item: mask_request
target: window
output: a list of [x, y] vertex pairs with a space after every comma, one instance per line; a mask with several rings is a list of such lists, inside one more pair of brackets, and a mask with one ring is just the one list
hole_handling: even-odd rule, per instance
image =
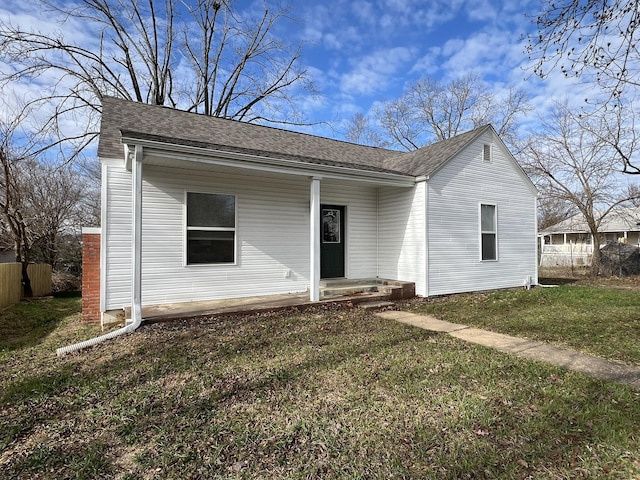
[[187, 192], [187, 264], [208, 264], [235, 263], [236, 239], [236, 199], [235, 195], [207, 194]]
[[497, 260], [497, 222], [496, 205], [481, 204], [480, 208], [481, 226], [481, 260]]
[[486, 162], [491, 162], [491, 145], [489, 144], [484, 144], [483, 147], [483, 161]]

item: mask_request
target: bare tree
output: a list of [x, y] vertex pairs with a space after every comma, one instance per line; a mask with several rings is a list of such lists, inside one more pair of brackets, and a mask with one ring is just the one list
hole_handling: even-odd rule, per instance
[[572, 204], [563, 199], [552, 196], [542, 195], [538, 201], [538, 229], [541, 230], [545, 229], [571, 217], [577, 213], [576, 207]]
[[597, 138], [615, 152], [616, 165], [623, 173], [636, 175], [640, 174], [640, 166], [635, 148], [640, 142], [636, 125], [636, 113], [633, 108], [633, 104], [625, 105], [619, 103], [615, 105], [605, 105], [596, 111], [598, 122], [584, 122], [584, 128], [588, 129], [590, 134]]
[[15, 255], [16, 262], [22, 263], [22, 280], [24, 295], [30, 297], [33, 293], [27, 269], [30, 262], [34, 240], [31, 234], [26, 216], [23, 211], [23, 192], [20, 180], [20, 171], [22, 164], [28, 160], [28, 147], [18, 148], [15, 139], [25, 114], [24, 110], [12, 119], [0, 122], [0, 165], [2, 169], [0, 177], [0, 208], [2, 229], [8, 237]]
[[61, 236], [73, 237], [85, 216], [83, 200], [88, 192], [86, 177], [70, 162], [63, 161], [60, 165], [42, 163], [33, 152], [41, 151], [40, 138], [31, 135], [25, 119], [29, 116], [29, 108], [20, 110], [11, 117], [11, 108], [5, 105], [4, 112], [6, 118], [0, 121], [0, 229], [2, 240], [14, 251], [16, 262], [22, 263], [22, 280], [25, 296], [32, 296], [31, 283], [28, 274], [28, 264], [35, 260], [46, 262], [55, 267], [59, 259]]
[[[250, 122], [274, 120], [273, 102], [280, 104], [290, 102], [289, 88], [298, 83], [310, 86], [305, 71], [296, 68], [301, 52], [301, 45], [293, 50], [273, 36], [272, 32], [276, 24], [287, 17], [288, 9], [270, 10], [266, 5], [258, 18], [253, 21], [234, 12], [229, 1], [198, 0], [194, 6], [188, 8], [196, 27], [194, 32], [191, 24], [185, 26], [182, 36], [183, 44], [193, 68], [193, 76], [196, 81], [195, 87], [189, 94], [191, 104], [188, 109], [201, 112], [206, 115], [229, 118]], [[290, 119], [281, 117], [276, 120], [280, 123], [296, 123]], [[257, 109], [258, 104], [265, 108]]]
[[[573, 112], [565, 105], [556, 104], [554, 111], [548, 117], [540, 119], [542, 131], [528, 142], [526, 149], [521, 157], [527, 171], [550, 202], [572, 205], [584, 217], [594, 241], [594, 250], [592, 260], [592, 274], [597, 275], [599, 270], [601, 237], [599, 231], [603, 221], [613, 212], [621, 207], [629, 205], [640, 196], [639, 188], [621, 176], [618, 166], [621, 161], [619, 149], [603, 139], [603, 134], [606, 130], [606, 125], [616, 121], [600, 110], [592, 115]], [[632, 151], [636, 146], [632, 143], [627, 143], [625, 147]]]
[[[96, 34], [82, 42], [61, 32], [28, 30], [5, 22], [0, 23], [0, 57], [14, 66], [1, 80], [8, 84], [45, 73], [54, 74], [60, 80], [51, 88], [33, 101], [53, 106], [53, 111], [43, 130], [50, 132], [51, 144], [71, 143], [74, 151], [82, 150], [96, 135], [102, 96], [110, 95], [141, 102], [178, 107], [211, 115], [253, 122], [295, 123], [297, 119], [293, 99], [293, 89], [299, 86], [313, 88], [304, 69], [299, 69], [300, 45], [293, 49], [277, 40], [274, 34], [275, 26], [287, 18], [287, 8], [270, 9], [266, 3], [256, 20], [239, 11], [232, 0], [199, 0], [178, 5], [172, 0], [81, 0], [72, 4], [56, 2], [52, 0], [37, 0], [33, 7], [51, 12], [52, 20], [83, 25], [85, 30]], [[88, 119], [86, 128], [76, 132], [64, 131], [64, 119], [74, 115]], [[185, 57], [192, 68], [184, 67]]]
[[37, 260], [50, 264], [55, 270], [60, 259], [60, 246], [62, 238], [77, 238], [79, 226], [84, 223], [83, 200], [87, 192], [85, 179], [69, 162], [60, 166], [48, 165], [32, 159], [22, 164], [19, 172], [23, 203], [22, 207], [28, 230], [31, 234], [33, 250], [32, 257], [37, 252]]
[[380, 136], [376, 130], [372, 128], [368, 118], [360, 112], [358, 112], [351, 117], [347, 126], [347, 129], [344, 135], [347, 140], [354, 143], [377, 147], [386, 147], [387, 145]]
[[552, 69], [558, 68], [567, 76], [584, 76], [589, 80], [594, 81], [608, 91], [612, 97], [619, 97], [628, 86], [636, 87], [640, 85], [639, 69], [640, 53], [638, 41], [640, 40], [640, 0], [545, 0], [540, 14], [535, 17], [537, 32], [529, 36], [527, 50], [533, 62], [533, 71], [544, 79]]
[[377, 113], [384, 134], [390, 138], [392, 143], [407, 150], [413, 150], [430, 143], [446, 139], [468, 130], [490, 123], [494, 124], [495, 129], [508, 143], [515, 138], [515, 133], [518, 117], [530, 109], [523, 91], [511, 89], [505, 98], [499, 97], [488, 90], [477, 75], [468, 75], [445, 84], [427, 77], [409, 86], [402, 97], [385, 103]]

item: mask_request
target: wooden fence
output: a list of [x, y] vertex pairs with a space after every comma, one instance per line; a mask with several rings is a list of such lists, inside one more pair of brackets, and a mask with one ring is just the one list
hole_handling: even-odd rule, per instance
[[[0, 266], [0, 309], [18, 302], [19, 302], [23, 294], [21, 280], [21, 263], [2, 263]], [[33, 296], [44, 296], [49, 295], [52, 291], [52, 270], [50, 265], [46, 264], [30, 264], [27, 271], [30, 279], [33, 292]]]

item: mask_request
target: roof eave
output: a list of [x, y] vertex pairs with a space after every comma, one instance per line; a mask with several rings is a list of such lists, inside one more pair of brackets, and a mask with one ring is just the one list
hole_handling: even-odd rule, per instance
[[122, 135], [122, 143], [139, 145], [145, 148], [146, 154], [155, 156], [166, 157], [184, 161], [248, 169], [315, 177], [337, 179], [346, 179], [402, 187], [410, 187], [415, 185], [416, 177], [405, 174], [362, 169], [331, 165], [309, 163], [296, 160], [264, 156], [184, 145], [174, 144]]

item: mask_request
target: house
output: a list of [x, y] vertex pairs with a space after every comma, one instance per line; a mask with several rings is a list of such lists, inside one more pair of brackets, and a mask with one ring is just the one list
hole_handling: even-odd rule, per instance
[[[584, 216], [579, 213], [539, 232], [540, 266], [548, 267], [559, 266], [590, 266], [594, 242]], [[602, 247], [609, 243], [619, 242], [640, 247], [640, 207], [629, 207], [610, 212], [603, 220], [600, 229]]]
[[308, 291], [310, 301], [318, 301], [322, 278], [380, 278], [414, 282], [416, 295], [427, 296], [520, 286], [537, 282], [536, 190], [490, 124], [410, 153], [370, 147], [295, 132], [105, 97], [98, 152], [102, 167], [102, 227], [85, 235], [85, 246], [100, 263], [99, 310], [101, 315], [137, 305], [157, 305]]
[[4, 248], [0, 247], [0, 263], [8, 263], [15, 262], [16, 258], [15, 254], [13, 250], [9, 248]]

